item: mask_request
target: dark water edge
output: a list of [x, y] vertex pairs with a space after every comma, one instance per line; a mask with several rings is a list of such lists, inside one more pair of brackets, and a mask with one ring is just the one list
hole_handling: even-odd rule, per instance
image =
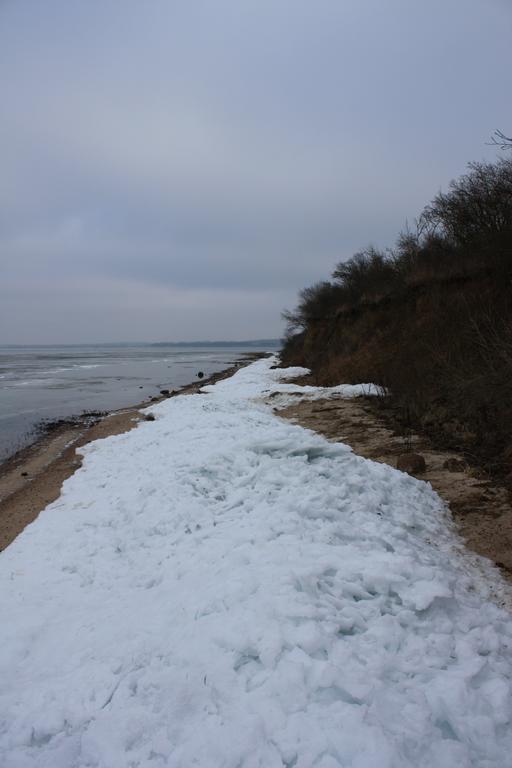
[[9, 348], [0, 346], [0, 464], [19, 451], [33, 443], [48, 431], [64, 424], [66, 420], [76, 424], [97, 419], [102, 413], [150, 404], [152, 398], [158, 397], [162, 389], [175, 390], [200, 379], [196, 376], [201, 370], [205, 379], [258, 352], [275, 352], [277, 347], [258, 350], [255, 346], [205, 347], [193, 347], [160, 345], [158, 350], [152, 345], [102, 345], [97, 347]]

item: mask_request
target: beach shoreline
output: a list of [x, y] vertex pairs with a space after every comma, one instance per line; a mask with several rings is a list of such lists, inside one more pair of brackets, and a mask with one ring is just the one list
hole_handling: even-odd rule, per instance
[[[203, 389], [204, 395], [164, 401], [147, 411], [153, 418], [132, 432], [84, 446], [84, 467], [69, 478], [60, 495], [0, 557], [2, 628], [0, 671], [5, 718], [0, 740], [1, 765], [43, 764], [66, 768], [94, 762], [107, 765], [238, 765], [380, 765], [383, 753], [389, 765], [504, 766], [512, 746], [509, 718], [512, 621], [494, 600], [509, 589], [492, 563], [469, 556], [450, 520], [447, 508], [431, 486], [384, 464], [357, 456], [350, 448], [278, 416], [284, 406], [302, 398], [322, 409], [336, 405], [339, 398], [358, 398], [368, 385], [323, 388], [292, 383], [305, 369], [280, 369], [266, 357]], [[447, 738], [447, 723], [455, 723], [458, 739]]]
[[66, 420], [59, 426], [42, 434], [34, 442], [18, 451], [0, 464], [0, 551], [4, 550], [26, 526], [33, 522], [44, 508], [59, 497], [63, 482], [81, 466], [82, 460], [76, 450], [91, 442], [129, 431], [138, 425], [143, 418], [142, 410], [177, 395], [198, 393], [202, 387], [232, 376], [237, 370], [268, 354], [264, 352], [248, 352], [229, 367], [208, 377], [185, 385], [165, 395], [148, 399], [129, 407], [113, 410], [91, 423], [87, 414]]

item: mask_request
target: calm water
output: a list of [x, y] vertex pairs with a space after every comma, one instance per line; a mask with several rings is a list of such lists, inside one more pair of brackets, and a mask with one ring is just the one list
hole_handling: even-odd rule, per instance
[[198, 370], [207, 376], [224, 369], [247, 352], [276, 349], [272, 346], [202, 347], [147, 345], [133, 345], [0, 347], [0, 462], [35, 439], [34, 426], [42, 420], [66, 417], [90, 410], [111, 410], [135, 404], [158, 393], [161, 388], [175, 388], [196, 380]]

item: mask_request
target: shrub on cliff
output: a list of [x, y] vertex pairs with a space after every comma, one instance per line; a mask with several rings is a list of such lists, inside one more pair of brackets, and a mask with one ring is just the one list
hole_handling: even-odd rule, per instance
[[282, 316], [287, 324], [287, 330], [288, 334], [308, 327], [309, 324], [328, 316], [332, 311], [340, 303], [340, 297], [338, 287], [329, 282], [325, 281], [317, 283], [310, 287], [301, 290], [299, 294], [299, 301], [296, 308], [292, 311], [288, 310], [283, 311]]
[[420, 218], [420, 228], [430, 234], [438, 234], [457, 247], [467, 248], [485, 243], [488, 238], [504, 235], [510, 236], [512, 232], [512, 159], [506, 158], [494, 163], [473, 163], [469, 164], [470, 172], [450, 183], [450, 191], [446, 193], [439, 193], [424, 210]]
[[354, 255], [348, 262], [339, 262], [332, 275], [336, 284], [343, 290], [341, 294], [350, 304], [377, 300], [392, 293], [400, 284], [400, 275], [393, 260], [386, 254], [371, 246]]
[[288, 315], [290, 335], [283, 350], [283, 361], [312, 368], [317, 384], [331, 384], [371, 380], [391, 391], [394, 404], [416, 422], [428, 417], [430, 423], [474, 454], [483, 457], [491, 468], [512, 472], [512, 464], [503, 458], [512, 454], [512, 222], [512, 157], [493, 163], [470, 164], [468, 173], [451, 183], [448, 192], [438, 194], [419, 217], [417, 231], [401, 233], [394, 248], [386, 252], [370, 247], [336, 266], [331, 281], [319, 283], [301, 292], [298, 309]]
[[309, 323], [331, 316], [339, 309], [381, 300], [404, 291], [407, 287], [441, 279], [469, 275], [481, 270], [498, 269], [507, 273], [512, 272], [512, 158], [505, 158], [494, 163], [473, 163], [469, 165], [469, 172], [451, 183], [448, 193], [440, 193], [425, 207], [418, 220], [416, 233], [404, 232], [400, 234], [394, 249], [382, 252], [371, 245], [358, 252], [350, 259], [337, 264], [332, 275], [332, 282], [323, 281], [301, 291], [296, 309], [283, 313], [289, 332], [306, 328]]

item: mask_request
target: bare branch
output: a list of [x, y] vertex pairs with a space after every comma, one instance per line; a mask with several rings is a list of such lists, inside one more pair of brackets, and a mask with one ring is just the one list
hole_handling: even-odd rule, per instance
[[486, 143], [489, 146], [496, 146], [501, 149], [512, 149], [512, 137], [507, 136], [501, 131], [497, 129], [494, 132], [491, 138], [491, 141]]

